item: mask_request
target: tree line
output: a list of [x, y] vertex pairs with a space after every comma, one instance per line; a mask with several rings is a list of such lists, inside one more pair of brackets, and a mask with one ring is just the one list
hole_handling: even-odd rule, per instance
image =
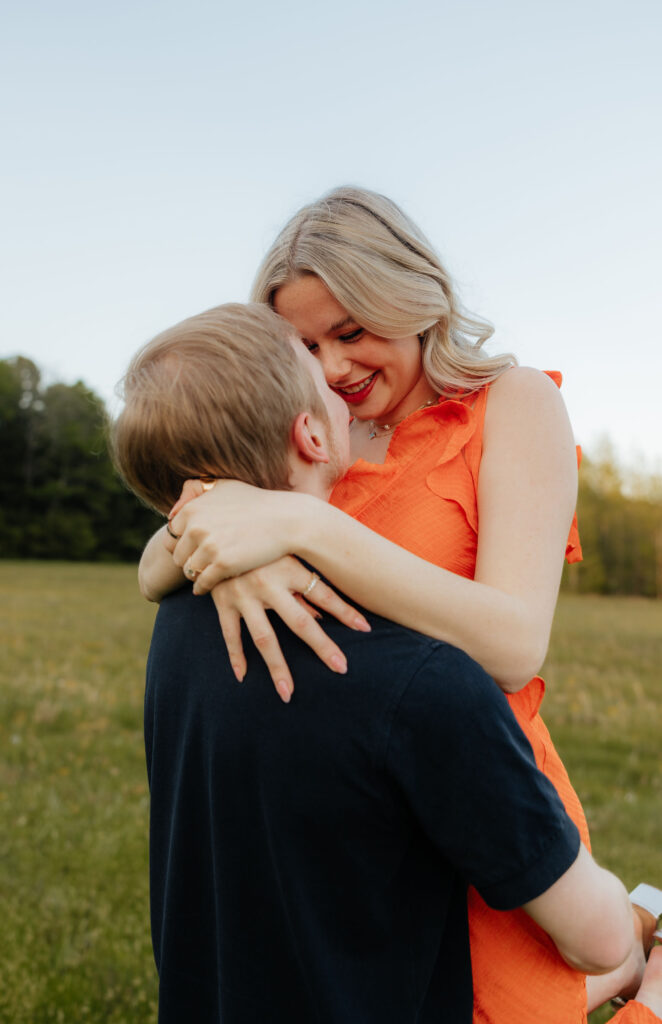
[[662, 597], [662, 476], [654, 474], [638, 474], [620, 467], [609, 444], [605, 443], [597, 456], [583, 458], [579, 476], [578, 519], [584, 561], [565, 567], [563, 587], [580, 593], [584, 592]]
[[[38, 367], [25, 357], [0, 360], [0, 443], [3, 461], [0, 476], [0, 557], [100, 561], [136, 561], [146, 540], [163, 521], [128, 492], [113, 470], [106, 443], [106, 410], [102, 400], [82, 383], [44, 385]], [[584, 458], [580, 474], [578, 513], [584, 561], [565, 569], [563, 587], [576, 591], [662, 597], [662, 477], [623, 472], [608, 445], [596, 458]]]
[[80, 381], [72, 385], [56, 383], [44, 387], [38, 367], [24, 356], [0, 361], [0, 449], [3, 455], [0, 476], [0, 558], [105, 561], [135, 561], [150, 535], [163, 521], [137, 501], [126, 489], [113, 470], [106, 443], [106, 410], [103, 401]]

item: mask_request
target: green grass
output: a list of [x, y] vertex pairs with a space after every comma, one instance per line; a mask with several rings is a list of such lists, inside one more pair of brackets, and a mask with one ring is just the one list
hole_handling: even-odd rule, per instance
[[108, 1022], [139, 1024], [156, 1021], [156, 980], [149, 935], [147, 855], [148, 797], [142, 739], [142, 694], [145, 657], [155, 610], [139, 598], [133, 567], [0, 562], [0, 617], [2, 640], [0, 707], [0, 877], [3, 940], [0, 961], [0, 1021], [21, 1024]]
[[[562, 595], [557, 612], [550, 651], [544, 671], [547, 689], [542, 713], [583, 803], [590, 826], [594, 856], [621, 877], [629, 889], [642, 880], [662, 887], [662, 602], [642, 599]], [[603, 1008], [590, 1016], [591, 1024], [601, 1024], [612, 1015]]]
[[[137, 594], [134, 567], [0, 561], [0, 856], [3, 943], [0, 961], [0, 1023], [23, 1024], [99, 1022], [151, 1024], [156, 1020], [156, 981], [149, 935], [147, 848], [148, 799], [142, 739], [142, 709], [144, 664], [154, 612]], [[545, 717], [588, 812], [596, 857], [623, 877], [629, 887], [642, 880], [661, 884], [662, 814], [661, 716], [659, 695], [662, 658], [662, 602], [564, 595], [560, 603], [546, 675]], [[592, 1024], [608, 1017], [593, 1014]]]
[[643, 599], [563, 596], [558, 609], [550, 652], [544, 672], [547, 684], [543, 715], [586, 809], [593, 840], [594, 852], [600, 861], [618, 873], [629, 887], [644, 879], [662, 886], [662, 692], [662, 603]]

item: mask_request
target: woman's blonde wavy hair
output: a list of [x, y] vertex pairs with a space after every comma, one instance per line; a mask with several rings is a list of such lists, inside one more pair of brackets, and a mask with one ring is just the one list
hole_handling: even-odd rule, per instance
[[279, 287], [309, 273], [318, 277], [359, 325], [386, 339], [417, 335], [421, 338], [423, 367], [428, 381], [439, 394], [448, 395], [463, 391], [474, 391], [494, 380], [517, 361], [512, 354], [489, 356], [480, 351], [493, 332], [492, 325], [462, 310], [448, 275], [431, 245], [404, 213], [385, 196], [362, 189], [341, 186], [298, 212], [285, 226], [263, 260], [252, 288], [252, 301], [272, 304]]

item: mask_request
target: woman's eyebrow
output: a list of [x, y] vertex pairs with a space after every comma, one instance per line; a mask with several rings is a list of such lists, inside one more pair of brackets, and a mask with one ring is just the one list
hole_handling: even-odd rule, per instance
[[[358, 326], [357, 321], [352, 316], [348, 315], [330, 326], [325, 330], [325, 334], [329, 335], [335, 332], [340, 331], [350, 326], [354, 327]], [[304, 335], [301, 335], [301, 340], [305, 342], [312, 343], [311, 339]]]
[[357, 325], [355, 320], [352, 316], [348, 316], [343, 319], [330, 326], [328, 332], [329, 333], [340, 330], [350, 325]]

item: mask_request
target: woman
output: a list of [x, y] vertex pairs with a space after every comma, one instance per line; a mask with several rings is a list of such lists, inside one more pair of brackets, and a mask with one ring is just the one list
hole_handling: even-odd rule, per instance
[[[579, 557], [573, 519], [576, 496], [576, 455], [570, 427], [557, 387], [545, 374], [515, 366], [513, 357], [486, 357], [480, 349], [492, 329], [461, 311], [443, 267], [424, 237], [390, 201], [364, 190], [340, 189], [297, 214], [279, 236], [258, 273], [253, 299], [269, 303], [296, 327], [309, 349], [320, 359], [329, 385], [345, 398], [353, 412], [352, 455], [357, 460], [334, 491], [331, 507], [294, 493], [261, 492], [237, 483], [224, 484], [185, 508], [177, 507], [169, 529], [179, 538], [174, 556], [201, 592], [212, 587], [231, 659], [239, 678], [246, 671], [239, 635], [240, 617], [246, 618], [285, 700], [293, 685], [264, 612], [265, 605], [279, 608], [297, 588], [287, 553], [304, 558], [352, 599], [379, 613], [466, 650], [499, 682], [532, 745], [538, 765], [552, 779], [588, 845], [588, 832], [581, 807], [538, 713], [544, 687], [537, 673], [547, 648], [564, 556]], [[473, 891], [469, 898], [477, 1022], [543, 1020], [560, 1024], [586, 1021], [585, 980], [563, 964], [549, 940], [521, 914], [496, 914]], [[619, 976], [590, 994], [593, 1006], [640, 977], [635, 954]], [[143, 587], [153, 597], [164, 590], [155, 562], [162, 552], [150, 544], [140, 571]], [[327, 646], [318, 631], [314, 645], [331, 666], [342, 672], [342, 653]], [[327, 588], [313, 576], [305, 597], [323, 607], [328, 598]], [[651, 1012], [632, 1003], [622, 1014], [645, 1014]], [[256, 576], [249, 570], [277, 562]], [[219, 579], [249, 573], [217, 586]]]

